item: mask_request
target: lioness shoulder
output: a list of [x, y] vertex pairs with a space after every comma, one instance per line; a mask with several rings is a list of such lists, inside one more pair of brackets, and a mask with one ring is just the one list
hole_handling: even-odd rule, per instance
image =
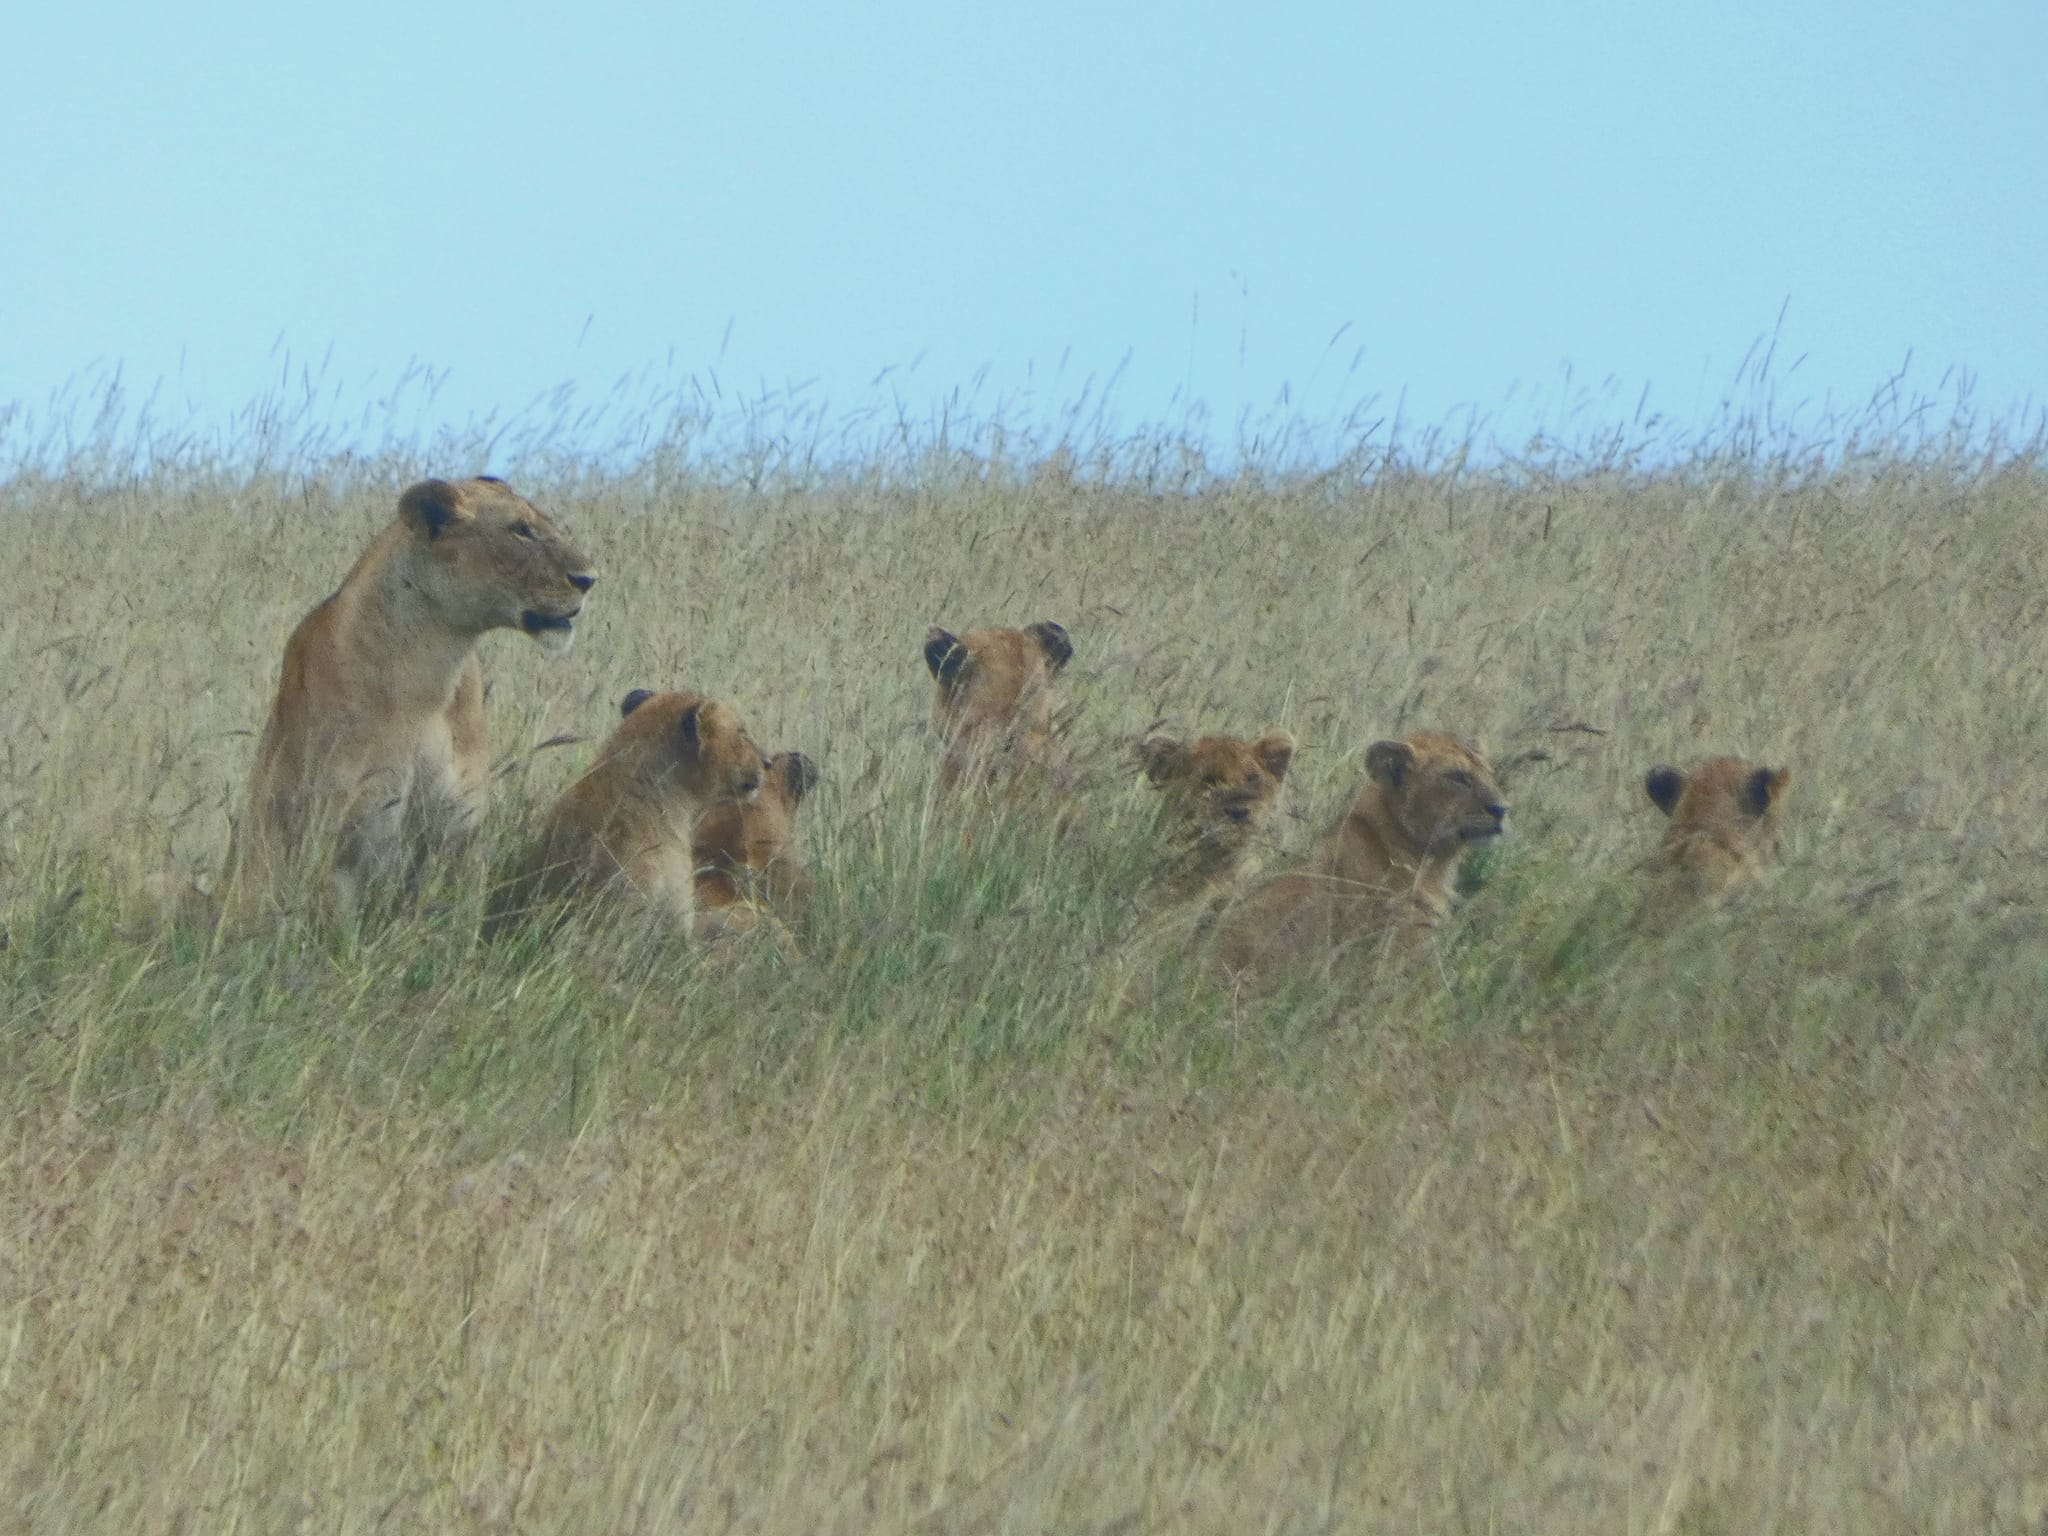
[[395, 519], [372, 541], [336, 591], [305, 616], [287, 642], [275, 697], [260, 743], [231, 867], [233, 883], [257, 889], [309, 848], [333, 848], [333, 891], [345, 910], [356, 907], [364, 883], [408, 872], [431, 842], [467, 832], [480, 808], [490, 753], [477, 641], [491, 629], [520, 629], [557, 654], [569, 648], [576, 618], [595, 579], [589, 560], [544, 513], [497, 478], [480, 477], [463, 481], [423, 480], [402, 494]]

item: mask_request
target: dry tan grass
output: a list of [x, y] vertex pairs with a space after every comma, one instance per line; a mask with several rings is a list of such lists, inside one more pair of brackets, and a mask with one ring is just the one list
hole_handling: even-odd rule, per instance
[[[1893, 458], [1805, 478], [1773, 470], [1251, 477], [1181, 496], [1041, 474], [721, 489], [710, 476], [513, 475], [596, 554], [602, 574], [575, 654], [555, 664], [511, 636], [487, 644], [505, 833], [569, 778], [589, 747], [529, 750], [560, 732], [599, 737], [628, 687], [691, 686], [734, 701], [765, 748], [806, 751], [827, 775], [803, 830], [820, 884], [809, 958], [648, 959], [592, 933], [558, 949], [476, 947], [477, 871], [461, 871], [421, 917], [340, 946], [292, 928], [215, 948], [135, 923], [122, 895], [151, 868], [217, 866], [284, 636], [388, 513], [405, 469], [252, 479], [167, 471], [110, 487], [22, 476], [0, 488], [15, 581], [0, 618], [0, 884], [11, 940], [0, 960], [0, 1523], [24, 1529], [2048, 1531], [2048, 1063], [2041, 998], [2048, 989], [2048, 477], [2025, 457], [1979, 469]], [[1344, 973], [1263, 1002], [1225, 996], [1126, 908], [1153, 833], [1129, 743], [1163, 717], [1182, 730], [1292, 730], [1283, 863], [1342, 805], [1373, 738], [1436, 725], [1478, 738], [1507, 775], [1512, 829], [1433, 964], [1410, 976]], [[1078, 650], [1066, 681], [1091, 817], [1078, 847], [1011, 829], [964, 854], [933, 804], [925, 625], [1063, 621]], [[1659, 935], [1631, 929], [1632, 868], [1660, 834], [1643, 769], [1724, 750], [1794, 767], [1784, 870], [1741, 907]]]

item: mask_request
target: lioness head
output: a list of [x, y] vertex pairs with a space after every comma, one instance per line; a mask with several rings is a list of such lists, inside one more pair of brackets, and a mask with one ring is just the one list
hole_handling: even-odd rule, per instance
[[630, 767], [649, 792], [663, 799], [676, 798], [699, 804], [752, 796], [762, 783], [764, 758], [732, 706], [689, 693], [634, 689], [621, 702], [622, 721], [601, 755]]
[[460, 481], [425, 480], [411, 487], [400, 497], [399, 518], [414, 542], [412, 581], [451, 628], [476, 634], [499, 627], [521, 629], [552, 654], [567, 653], [573, 642], [573, 624], [595, 579], [590, 562], [544, 514], [500, 480], [486, 476]]
[[1490, 764], [1476, 749], [1452, 736], [1436, 732], [1419, 732], [1404, 739], [1376, 741], [1367, 751], [1367, 774], [1379, 786], [1393, 826], [1418, 855], [1443, 855], [1503, 832], [1507, 808]]
[[1017, 765], [1018, 760], [1044, 757], [1052, 738], [1052, 683], [1072, 657], [1073, 647], [1063, 626], [1046, 620], [1023, 628], [982, 628], [958, 636], [936, 625], [927, 634], [923, 655], [937, 685], [936, 714], [948, 744], [945, 778], [948, 783], [977, 767], [995, 776]]
[[1295, 749], [1294, 737], [1285, 732], [1272, 732], [1250, 742], [1228, 735], [1208, 735], [1189, 743], [1158, 735], [1142, 740], [1137, 751], [1148, 780], [1164, 797], [1166, 813], [1186, 838], [1199, 844], [1238, 847], [1249, 843], [1269, 822]]
[[1662, 863], [1692, 894], [1712, 898], [1761, 875], [1777, 854], [1781, 836], [1780, 807], [1791, 778], [1789, 769], [1770, 769], [1730, 755], [1699, 762], [1689, 773], [1665, 764], [1651, 768], [1644, 783], [1650, 799], [1668, 818], [1662, 849]]

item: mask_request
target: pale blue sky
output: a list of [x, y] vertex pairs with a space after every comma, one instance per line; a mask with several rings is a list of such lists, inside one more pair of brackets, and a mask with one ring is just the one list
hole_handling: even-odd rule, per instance
[[692, 374], [743, 394], [809, 380], [815, 397], [848, 411], [889, 390], [916, 411], [987, 370], [982, 402], [1028, 387], [1043, 410], [1128, 358], [1114, 400], [1130, 420], [1178, 419], [1191, 397], [1225, 421], [1280, 394], [1325, 417], [1371, 394], [1428, 423], [1475, 404], [1519, 432], [1559, 399], [1564, 367], [1620, 420], [1647, 384], [1652, 411], [1703, 420], [1783, 307], [1779, 398], [1861, 402], [1912, 353], [1919, 388], [1962, 366], [1988, 409], [2048, 401], [2048, 5], [2039, 0], [1325, 4], [951, 3], [653, 5], [81, 3], [9, 7], [0, 46], [0, 398], [40, 412], [61, 384], [118, 362], [132, 392], [168, 379], [164, 409], [219, 420], [277, 380], [279, 343], [353, 397], [374, 397], [414, 360], [443, 375], [434, 420], [515, 410], [560, 383], [600, 398], [627, 372], [673, 387]]

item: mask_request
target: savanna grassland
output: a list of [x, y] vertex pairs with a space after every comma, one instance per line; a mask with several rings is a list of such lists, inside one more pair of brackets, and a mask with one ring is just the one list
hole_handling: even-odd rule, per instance
[[[2043, 1532], [2048, 1513], [2048, 469], [2033, 450], [1890, 449], [1772, 455], [1731, 442], [1651, 469], [1623, 455], [1469, 468], [1460, 454], [1353, 454], [1329, 466], [1217, 475], [1193, 459], [951, 453], [825, 469], [532, 455], [20, 467], [0, 483], [0, 907], [0, 1528], [43, 1531]], [[598, 927], [487, 947], [476, 940], [489, 848], [443, 874], [417, 913], [350, 937], [289, 920], [233, 937], [158, 928], [134, 894], [154, 870], [217, 871], [289, 627], [336, 583], [412, 477], [491, 468], [567, 523], [601, 570], [574, 653], [556, 662], [514, 634], [484, 644], [499, 760], [486, 843], [503, 849], [583, 763], [629, 687], [691, 686], [734, 702], [766, 749], [802, 748], [825, 774], [802, 824], [819, 891], [803, 959], [764, 946], [659, 958]], [[1509, 837], [1471, 868], [1460, 916], [1419, 970], [1356, 962], [1253, 999], [1211, 981], [1186, 926], [1133, 901], [1158, 844], [1132, 741], [1159, 724], [1190, 731], [1288, 728], [1300, 739], [1270, 867], [1297, 857], [1356, 787], [1371, 740], [1432, 725], [1481, 741], [1513, 801]], [[1080, 836], [1002, 824], [971, 842], [935, 803], [924, 628], [1048, 619], [1073, 635], [1064, 718], [1085, 778]], [[1645, 768], [1727, 750], [1793, 769], [1784, 867], [1745, 903], [1662, 932], [1636, 925], [1637, 865], [1657, 844]]]

